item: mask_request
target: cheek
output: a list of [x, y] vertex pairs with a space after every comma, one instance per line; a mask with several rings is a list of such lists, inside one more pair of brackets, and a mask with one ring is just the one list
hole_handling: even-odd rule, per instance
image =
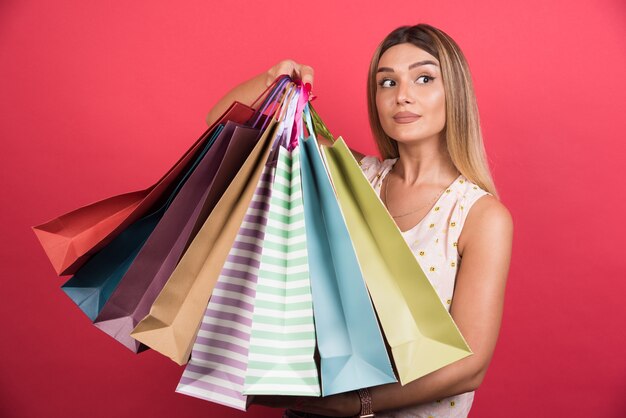
[[445, 91], [441, 90], [434, 90], [429, 96], [427, 100], [428, 105], [432, 113], [441, 123], [445, 124], [446, 116], [446, 108]]
[[384, 112], [384, 103], [385, 101], [383, 96], [381, 93], [377, 93], [376, 96], [376, 106], [379, 114], [382, 114], [380, 113]]
[[445, 125], [446, 117], [446, 106], [445, 93], [443, 92], [442, 91], [440, 99], [438, 103], [441, 115], [440, 117]]
[[386, 111], [386, 107], [385, 105], [386, 101], [384, 95], [379, 93], [376, 96], [376, 106], [379, 117], [380, 124], [384, 126], [385, 122], [385, 120], [384, 116]]
[[428, 104], [431, 109], [438, 110], [445, 109], [445, 92], [442, 90], [436, 89], [438, 90], [433, 90], [427, 99]]

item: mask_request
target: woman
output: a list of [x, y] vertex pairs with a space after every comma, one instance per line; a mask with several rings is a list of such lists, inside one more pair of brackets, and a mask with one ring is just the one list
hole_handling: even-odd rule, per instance
[[[372, 409], [377, 417], [466, 417], [471, 407], [474, 390], [481, 384], [494, 350], [500, 326], [512, 241], [512, 221], [508, 211], [497, 198], [484, 153], [475, 98], [468, 66], [462, 53], [454, 41], [442, 31], [425, 24], [395, 29], [383, 41], [373, 56], [368, 78], [368, 105], [371, 128], [384, 161], [354, 153], [364, 172], [388, 209], [443, 303], [447, 307], [474, 354], [403, 386], [398, 383], [379, 386], [363, 391], [346, 393], [323, 398], [303, 398], [272, 396], [255, 396], [254, 403], [270, 406], [291, 408], [284, 413], [288, 417], [324, 415], [329, 416], [365, 416]], [[208, 115], [207, 122], [212, 123], [234, 99], [250, 104], [278, 75], [288, 74], [307, 83], [313, 83], [313, 69], [288, 60], [232, 90]]]

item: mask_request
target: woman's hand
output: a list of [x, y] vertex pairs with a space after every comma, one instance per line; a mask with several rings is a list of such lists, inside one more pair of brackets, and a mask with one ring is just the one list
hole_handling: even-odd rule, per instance
[[279, 75], [289, 75], [292, 79], [302, 81], [303, 84], [313, 84], [313, 70], [310, 66], [299, 64], [292, 60], [283, 60], [268, 70], [237, 86], [220, 99], [216, 104], [209, 112], [206, 119], [207, 125], [211, 126], [235, 100], [247, 105], [251, 105], [274, 81]]
[[312, 67], [298, 63], [292, 60], [288, 59], [278, 63], [267, 71], [266, 87], [267, 86], [271, 85], [276, 78], [282, 75], [288, 75], [293, 79], [302, 81], [303, 84], [308, 84], [313, 85], [314, 77], [314, 72]]

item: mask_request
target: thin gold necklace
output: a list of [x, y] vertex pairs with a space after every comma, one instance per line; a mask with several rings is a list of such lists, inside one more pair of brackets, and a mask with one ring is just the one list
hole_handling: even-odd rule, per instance
[[[399, 215], [391, 215], [394, 219], [408, 216], [434, 204], [441, 196], [448, 187], [444, 187], [433, 199], [426, 204], [418, 208], [406, 213]], [[387, 181], [385, 184], [384, 203], [389, 211], [388, 200], [388, 193], [389, 183], [391, 178], [389, 176], [393, 170], [393, 166], [386, 175]]]

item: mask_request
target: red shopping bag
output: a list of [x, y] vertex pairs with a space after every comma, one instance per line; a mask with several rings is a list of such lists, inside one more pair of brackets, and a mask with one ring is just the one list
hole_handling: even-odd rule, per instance
[[235, 102], [189, 149], [161, 179], [149, 188], [108, 198], [77, 209], [38, 226], [32, 227], [58, 275], [72, 275], [94, 253], [106, 245], [123, 230], [146, 213], [162, 196], [190, 163], [203, 146], [217, 126], [228, 121], [244, 123], [254, 114], [254, 110], [248, 106]]

